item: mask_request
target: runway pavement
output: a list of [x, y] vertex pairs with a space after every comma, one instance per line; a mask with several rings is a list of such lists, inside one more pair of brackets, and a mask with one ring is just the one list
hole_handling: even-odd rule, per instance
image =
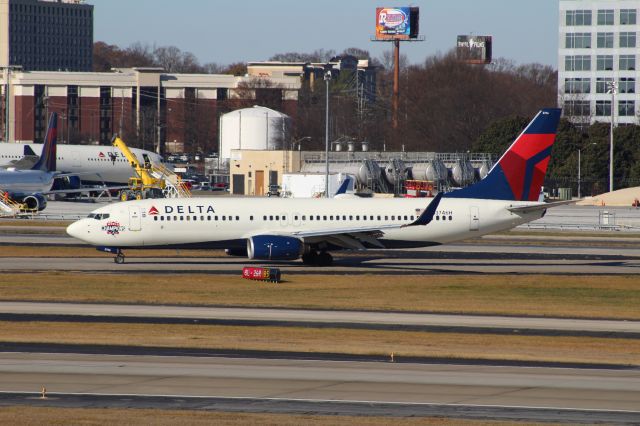
[[617, 320], [571, 319], [540, 317], [525, 317], [478, 315], [457, 315], [415, 313], [358, 311], [256, 308], [204, 307], [156, 305], [137, 305], [77, 303], [13, 302], [0, 302], [0, 319], [41, 320], [72, 320], [75, 316], [79, 321], [134, 322], [149, 320], [160, 323], [178, 319], [201, 324], [214, 323], [245, 325], [267, 324], [317, 327], [326, 326], [349, 328], [363, 328], [409, 330], [443, 330], [463, 332], [498, 332], [547, 335], [584, 335], [604, 337], [640, 337], [640, 321]]
[[[207, 400], [211, 405], [209, 409], [216, 409], [216, 400], [235, 400], [250, 411], [248, 401], [259, 401], [263, 410], [269, 411], [269, 405], [288, 404], [287, 412], [296, 411], [296, 404], [305, 404], [306, 413], [326, 410], [323, 404], [330, 404], [333, 413], [340, 412], [342, 403], [353, 414], [408, 415], [423, 415], [446, 412], [446, 407], [456, 407], [453, 417], [465, 417], [465, 410], [483, 409], [483, 417], [540, 420], [631, 422], [640, 419], [640, 369], [624, 370], [429, 364], [397, 364], [393, 363], [298, 360], [144, 356], [21, 353], [0, 353], [0, 391], [8, 393], [9, 401], [20, 399], [22, 404], [42, 404], [33, 396], [45, 386], [51, 399], [45, 404], [66, 406], [66, 400], [82, 395], [98, 401], [118, 399], [118, 406], [140, 407], [142, 397], [179, 398], [189, 404], [190, 399]], [[0, 404], [6, 404], [5, 398], [0, 398]]]
[[286, 280], [286, 273], [307, 274], [380, 274], [395, 275], [456, 273], [475, 274], [552, 274], [556, 275], [569, 274], [575, 275], [620, 274], [624, 275], [640, 273], [640, 258], [628, 258], [617, 255], [595, 257], [565, 256], [522, 256], [512, 253], [491, 256], [484, 253], [477, 255], [473, 253], [460, 254], [453, 252], [417, 252], [393, 252], [359, 253], [347, 255], [338, 254], [332, 267], [315, 267], [303, 265], [301, 261], [287, 262], [261, 262], [249, 261], [245, 258], [223, 257], [183, 257], [178, 254], [174, 257], [127, 257], [125, 264], [114, 264], [112, 255], [106, 254], [100, 257], [74, 258], [34, 257], [9, 257], [0, 259], [3, 271], [68, 271], [137, 274], [162, 273], [189, 273], [240, 274], [243, 266], [253, 266], [268, 265], [280, 268]]

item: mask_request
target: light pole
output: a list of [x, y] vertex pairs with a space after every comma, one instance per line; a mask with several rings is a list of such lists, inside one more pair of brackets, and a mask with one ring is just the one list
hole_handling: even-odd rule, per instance
[[614, 138], [613, 134], [614, 130], [615, 106], [615, 95], [617, 88], [617, 84], [614, 80], [608, 83], [609, 90], [607, 91], [611, 93], [611, 112], [610, 135], [610, 149], [609, 182], [609, 192], [612, 192], [614, 187], [613, 185], [614, 167]]
[[578, 173], [577, 190], [577, 194], [579, 200], [581, 197], [581, 151], [582, 150], [578, 149]]
[[[578, 149], [578, 180], [577, 195], [580, 200], [581, 197], [581, 149]], [[589, 144], [592, 145], [597, 145], [595, 144], [597, 143], [593, 142]]]
[[331, 70], [326, 70], [324, 75], [324, 79], [326, 84], [326, 103], [325, 126], [325, 190], [325, 198], [329, 198], [329, 161], [328, 157], [329, 153], [329, 83], [331, 79]]

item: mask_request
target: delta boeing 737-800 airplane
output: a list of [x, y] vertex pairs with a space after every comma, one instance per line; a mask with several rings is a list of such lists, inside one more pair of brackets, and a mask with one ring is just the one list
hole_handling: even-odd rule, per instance
[[124, 262], [123, 248], [225, 248], [228, 253], [260, 260], [295, 260], [301, 257], [305, 264], [326, 265], [333, 263], [329, 251], [349, 249], [422, 247], [443, 244], [504, 230], [542, 217], [548, 207], [555, 205], [538, 201], [561, 113], [561, 109], [545, 109], [540, 111], [499, 160], [484, 179], [469, 187], [438, 195], [429, 201], [423, 198], [369, 199], [345, 196], [328, 199], [224, 198], [155, 199], [123, 202], [100, 208], [67, 228], [67, 234], [114, 254], [116, 263]]

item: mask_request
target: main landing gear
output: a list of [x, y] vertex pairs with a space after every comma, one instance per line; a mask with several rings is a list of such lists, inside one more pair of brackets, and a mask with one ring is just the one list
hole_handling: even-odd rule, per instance
[[323, 251], [318, 252], [318, 251], [313, 250], [308, 253], [306, 253], [302, 256], [302, 260], [305, 265], [316, 266], [331, 266], [333, 262], [333, 258], [329, 252]]
[[125, 256], [123, 252], [119, 249], [118, 250], [116, 256], [114, 259], [114, 262], [118, 264], [123, 264], [125, 260]]

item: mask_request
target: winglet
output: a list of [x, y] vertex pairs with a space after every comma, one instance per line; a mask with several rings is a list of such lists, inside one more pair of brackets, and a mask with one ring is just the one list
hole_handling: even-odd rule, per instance
[[334, 196], [336, 195], [345, 194], [347, 191], [349, 187], [351, 180], [352, 179], [348, 176], [346, 176], [342, 183], [335, 193]]
[[409, 224], [401, 226], [403, 227], [414, 226], [420, 225], [424, 226], [428, 224], [432, 221], [441, 199], [445, 192], [439, 192], [432, 200], [427, 207], [419, 217], [413, 222]]

